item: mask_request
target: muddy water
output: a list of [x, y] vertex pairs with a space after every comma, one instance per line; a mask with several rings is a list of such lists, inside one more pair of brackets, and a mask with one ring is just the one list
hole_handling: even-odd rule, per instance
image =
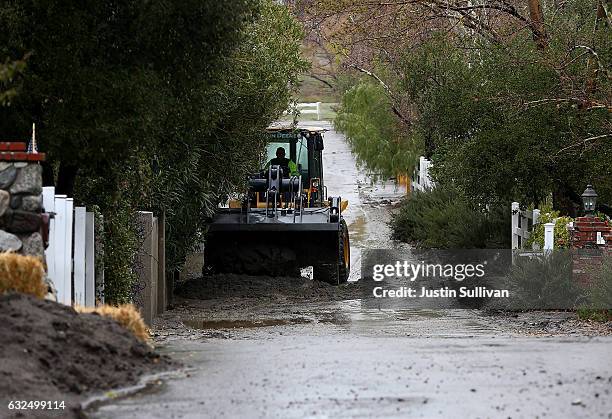
[[399, 246], [390, 240], [391, 233], [388, 223], [391, 217], [392, 207], [400, 201], [406, 194], [405, 188], [399, 187], [392, 181], [374, 183], [369, 175], [363, 170], [358, 167], [355, 157], [351, 152], [350, 147], [343, 135], [334, 131], [330, 123], [324, 122], [317, 125], [330, 130], [325, 133], [324, 168], [324, 176], [329, 196], [340, 196], [350, 202], [343, 215], [348, 225], [351, 243], [351, 273], [349, 280], [354, 281], [359, 279], [360, 274], [361, 248], [376, 248], [385, 249]]
[[[359, 281], [336, 287], [303, 278], [275, 278], [226, 275], [192, 283], [174, 308], [155, 321], [154, 338], [162, 351], [185, 363], [191, 370], [181, 378], [157, 384], [151, 391], [106, 404], [90, 415], [97, 418], [189, 418], [212, 417], [242, 418], [419, 417], [514, 417], [612, 417], [612, 339], [600, 328], [589, 329], [576, 322], [570, 313], [527, 313], [511, 317], [489, 316], [475, 310], [433, 310], [377, 308], [365, 303]], [[399, 245], [390, 241], [388, 222], [393, 205], [404, 194], [391, 184], [374, 186], [358, 166], [342, 136], [332, 131], [326, 134], [325, 177], [329, 193], [350, 200], [345, 216], [352, 237], [351, 279], [359, 279], [360, 250], [364, 248], [392, 248]]]

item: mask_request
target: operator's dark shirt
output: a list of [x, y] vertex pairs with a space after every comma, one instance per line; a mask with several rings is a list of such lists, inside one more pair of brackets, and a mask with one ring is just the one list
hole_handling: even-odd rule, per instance
[[267, 169], [271, 165], [277, 165], [281, 167], [283, 171], [283, 178], [287, 178], [291, 175], [296, 177], [299, 173], [297, 169], [297, 165], [291, 160], [287, 158], [283, 158], [275, 157], [269, 161], [269, 162], [266, 166]]

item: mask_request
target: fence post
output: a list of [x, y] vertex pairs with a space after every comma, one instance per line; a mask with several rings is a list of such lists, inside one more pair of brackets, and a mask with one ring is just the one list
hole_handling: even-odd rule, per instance
[[158, 312], [158, 296], [159, 274], [158, 270], [159, 266], [159, 239], [158, 237], [159, 225], [157, 217], [153, 217], [152, 227], [150, 233], [151, 251], [150, 255], [151, 271], [150, 297], [151, 305], [151, 310], [153, 318], [157, 316]]
[[540, 216], [540, 210], [538, 209], [534, 209], [533, 212], [532, 224], [534, 225], [538, 223]]
[[55, 283], [58, 293], [58, 301], [66, 305], [66, 292], [65, 269], [66, 236], [65, 234], [66, 226], [66, 195], [56, 195], [55, 198], [55, 241]]
[[86, 211], [85, 207], [75, 207], [74, 210], [74, 289], [74, 303], [82, 306], [86, 306], [85, 295], [86, 291], [85, 276], [85, 263], [86, 241]]
[[53, 215], [55, 212], [55, 187], [43, 187], [43, 205], [44, 211], [51, 214], [52, 216], [49, 220], [48, 246], [45, 252], [45, 257], [48, 276], [57, 292], [58, 287], [55, 267], [55, 254], [56, 250], [55, 231], [55, 218]]
[[73, 230], [73, 198], [65, 198], [65, 244], [66, 248], [64, 253], [65, 259], [64, 261], [65, 265], [64, 275], [66, 294], [66, 305], [72, 305], [72, 292], [73, 288], [72, 279], [72, 274]]
[[321, 102], [317, 102], [316, 105], [317, 116], [317, 120], [320, 120], [320, 108]]
[[90, 212], [86, 212], [85, 217], [85, 305], [88, 307], [95, 307], [95, 229], [94, 213]]
[[157, 291], [158, 295], [157, 306], [157, 314], [161, 314], [166, 310], [167, 304], [167, 291], [166, 284], [165, 261], [165, 227], [166, 219], [165, 214], [163, 211], [158, 218], [158, 278]]
[[511, 224], [511, 241], [512, 249], [519, 249], [521, 244], [520, 242], [519, 236], [517, 233], [519, 228], [520, 206], [518, 202], [512, 202], [511, 207], [511, 215], [512, 219]]
[[154, 273], [153, 264], [153, 252], [152, 233], [154, 225], [154, 218], [152, 212], [139, 211], [137, 215], [138, 228], [139, 232], [140, 247], [137, 253], [136, 264], [135, 270], [139, 278], [139, 290], [136, 299], [136, 303], [140, 310], [144, 320], [147, 325], [151, 325], [152, 321], [156, 314], [153, 297], [157, 303], [157, 297], [154, 292], [153, 288], [156, 284], [156, 278], [153, 277]]
[[554, 246], [554, 230], [555, 224], [553, 223], [545, 223], [544, 226], [544, 250], [553, 250]]

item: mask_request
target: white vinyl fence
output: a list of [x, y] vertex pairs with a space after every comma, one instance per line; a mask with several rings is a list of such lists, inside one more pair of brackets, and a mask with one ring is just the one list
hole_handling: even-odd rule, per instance
[[96, 301], [95, 260], [95, 220], [94, 213], [86, 211], [85, 207], [73, 207], [73, 199], [62, 195], [55, 195], [55, 187], [43, 187], [43, 204], [45, 211], [54, 215], [50, 220], [49, 231], [49, 245], [45, 252], [49, 279], [52, 281], [57, 291], [58, 301], [67, 305], [79, 305], [91, 307], [95, 306]]
[[416, 167], [412, 176], [411, 183], [411, 191], [422, 191], [430, 189], [434, 186], [434, 182], [431, 179], [429, 172], [431, 165], [431, 161], [427, 159], [423, 156], [421, 156]]
[[[540, 215], [540, 209], [526, 210], [521, 210], [519, 202], [513, 202], [511, 205], [512, 220], [511, 225], [512, 249], [523, 249], [532, 232], [534, 226], [538, 223]], [[554, 230], [555, 222], [544, 224], [544, 250], [552, 250], [554, 247]]]
[[297, 107], [301, 114], [316, 114], [317, 116], [317, 120], [320, 120], [321, 114], [321, 102], [316, 102], [314, 103], [299, 103], [298, 102]]
[[[321, 102], [315, 102], [313, 103], [295, 103], [295, 106], [301, 114], [316, 114], [317, 116], [317, 120], [321, 120]], [[288, 114], [290, 112], [285, 110], [284, 114]]]

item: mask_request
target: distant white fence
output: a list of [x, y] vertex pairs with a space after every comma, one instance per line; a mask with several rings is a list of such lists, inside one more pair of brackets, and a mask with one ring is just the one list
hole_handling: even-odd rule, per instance
[[43, 204], [45, 211], [55, 215], [50, 219], [49, 232], [49, 245], [45, 252], [48, 275], [57, 291], [58, 302], [68, 305], [79, 305], [93, 307], [96, 303], [95, 234], [95, 218], [93, 212], [87, 212], [85, 207], [73, 207], [73, 199], [63, 195], [55, 195], [55, 187], [43, 187]]
[[314, 103], [299, 103], [298, 102], [297, 107], [301, 114], [316, 114], [317, 116], [317, 120], [320, 120], [321, 116], [321, 102], [316, 102]]
[[[521, 210], [519, 202], [513, 202], [511, 205], [512, 220], [511, 225], [512, 249], [523, 249], [530, 236], [534, 226], [538, 223], [540, 216], [540, 209], [526, 210]], [[541, 250], [552, 250], [554, 247], [554, 230], [555, 222], [544, 224], [544, 248]]]
[[[295, 107], [299, 110], [300, 114], [316, 114], [317, 116], [317, 120], [321, 120], [321, 102], [315, 102], [313, 103], [297, 103], [296, 102]], [[284, 114], [288, 114], [290, 112], [286, 111], [285, 110]]]
[[411, 191], [423, 191], [427, 189], [431, 189], [434, 185], [429, 173], [431, 165], [431, 161], [427, 159], [423, 156], [421, 156], [416, 167], [412, 176], [411, 183]]

